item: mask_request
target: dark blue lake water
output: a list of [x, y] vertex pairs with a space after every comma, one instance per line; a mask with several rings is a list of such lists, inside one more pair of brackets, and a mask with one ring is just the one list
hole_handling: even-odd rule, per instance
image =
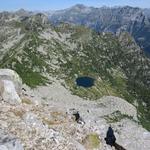
[[92, 87], [94, 84], [94, 79], [90, 77], [79, 77], [76, 79], [76, 83], [79, 87], [80, 86], [87, 88]]

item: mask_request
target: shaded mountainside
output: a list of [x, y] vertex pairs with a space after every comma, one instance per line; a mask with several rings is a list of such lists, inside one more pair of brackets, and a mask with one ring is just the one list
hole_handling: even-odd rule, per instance
[[147, 8], [143, 10], [143, 11], [146, 16], [150, 18], [150, 9]]
[[109, 32], [116, 33], [120, 32], [125, 31], [129, 32], [135, 39], [139, 46], [147, 52], [150, 52], [150, 24], [150, 19], [149, 15], [150, 13], [149, 9], [144, 9], [129, 7], [130, 6], [122, 7], [113, 7], [115, 8], [104, 7], [100, 8], [88, 7], [79, 4], [72, 7], [68, 9], [57, 11], [50, 15], [49, 18], [52, 23], [57, 24], [61, 22], [66, 22], [75, 24], [80, 25], [85, 25], [99, 32]]
[[[37, 14], [17, 19], [14, 17], [1, 20], [0, 29], [0, 50], [1, 54], [0, 59], [0, 68], [10, 68], [16, 71], [21, 77], [26, 84], [33, 88], [39, 85], [51, 84], [50, 76], [55, 77], [58, 79], [62, 79], [66, 82], [62, 85], [71, 90], [72, 93], [86, 99], [96, 100], [105, 95], [109, 95], [121, 97], [125, 99], [136, 106], [138, 110], [138, 117], [144, 127], [150, 130], [150, 109], [149, 111], [150, 103], [149, 99], [150, 97], [150, 61], [143, 53], [129, 34], [125, 32], [121, 33], [116, 36], [110, 33], [106, 33], [98, 34], [94, 31], [82, 26], [76, 26], [62, 23], [57, 26], [53, 26], [48, 22], [48, 18], [42, 14]], [[95, 84], [93, 87], [85, 89], [76, 85], [75, 81], [78, 76], [89, 76], [95, 78]]]

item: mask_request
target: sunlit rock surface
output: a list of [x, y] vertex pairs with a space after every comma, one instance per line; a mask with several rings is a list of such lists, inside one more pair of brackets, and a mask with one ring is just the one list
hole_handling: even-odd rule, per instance
[[22, 82], [21, 78], [19, 76], [14, 70], [8, 69], [0, 69], [0, 80], [9, 80], [13, 82], [15, 86], [15, 88], [18, 94], [21, 94]]
[[1, 96], [2, 100], [3, 100], [11, 104], [17, 104], [21, 103], [21, 100], [15, 88], [15, 86], [13, 82], [8, 80], [1, 80], [1, 84], [2, 83], [0, 86], [2, 86]]
[[1, 129], [0, 130], [0, 150], [23, 150], [23, 146], [21, 145], [20, 140], [15, 137], [15, 136], [8, 134], [4, 131]]

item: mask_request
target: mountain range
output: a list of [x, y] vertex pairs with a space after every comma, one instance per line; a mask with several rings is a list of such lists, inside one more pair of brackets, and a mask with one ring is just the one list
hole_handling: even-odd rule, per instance
[[150, 53], [150, 10], [148, 9], [144, 9], [136, 8], [128, 6], [122, 7], [111, 7], [113, 8], [105, 7], [97, 8], [84, 6], [84, 5], [79, 4], [70, 8], [53, 12], [49, 14], [49, 20], [54, 24], [58, 24], [61, 22], [65, 22], [74, 24], [79, 25], [84, 25], [93, 29], [97, 31], [98, 32], [111, 32], [115, 34], [117, 34], [123, 31], [125, 31], [129, 32], [131, 36], [133, 36], [138, 45], [146, 52]]
[[[27, 11], [23, 9], [21, 9], [15, 12], [11, 12], [11, 14], [23, 17], [28, 16], [39, 13], [42, 13], [48, 16], [49, 20], [52, 24], [57, 25], [62, 22], [71, 23], [71, 24], [87, 26], [88, 27], [95, 30], [97, 32], [110, 32], [116, 34], [126, 31], [130, 33], [130, 35], [134, 38], [136, 42], [145, 52], [145, 53], [149, 55], [150, 51], [150, 9], [143, 9], [136, 7], [125, 6], [123, 7], [103, 7], [99, 8], [89, 7], [86, 6], [81, 4], [76, 4], [78, 5], [73, 6], [70, 8], [62, 10], [52, 11]], [[3, 12], [3, 16], [5, 13], [5, 15], [9, 13], [10, 12]]]

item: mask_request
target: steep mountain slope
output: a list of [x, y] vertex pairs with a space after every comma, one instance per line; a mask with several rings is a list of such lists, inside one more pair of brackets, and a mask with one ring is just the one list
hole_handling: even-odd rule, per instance
[[149, 11], [148, 9], [143, 10], [139, 8], [135, 8], [127, 6], [125, 7], [110, 8], [106, 7], [98, 8], [91, 7], [87, 7], [83, 5], [77, 5], [65, 10], [57, 11], [49, 16], [50, 21], [54, 23], [54, 24], [58, 24], [60, 22], [66, 22], [75, 24], [80, 25], [85, 25], [99, 32], [103, 32], [101, 31], [108, 32], [117, 33], [122, 31], [126, 31], [130, 33], [135, 39], [139, 46], [147, 52], [150, 52], [150, 44], [149, 46], [150, 40], [149, 42], [150, 36], [150, 18], [148, 17]]
[[146, 8], [148, 9], [145, 9], [143, 10], [144, 14], [150, 18], [150, 9]]
[[[149, 108], [150, 104], [149, 102], [150, 94], [150, 61], [142, 52], [128, 33], [121, 33], [117, 36], [107, 33], [98, 34], [91, 30], [82, 26], [76, 26], [63, 23], [56, 27], [49, 24], [48, 18], [42, 14], [30, 15], [32, 16], [14, 18], [10, 19], [5, 18], [1, 19], [0, 29], [1, 27], [0, 35], [6, 37], [1, 40], [1, 45], [0, 68], [10, 68], [16, 71], [27, 85], [34, 88], [38, 85], [51, 84], [51, 76], [64, 81], [62, 84], [74, 94], [89, 100], [96, 100], [105, 95], [117, 96], [125, 99], [136, 106], [138, 110], [138, 117], [144, 127], [150, 130], [150, 112]], [[75, 81], [78, 76], [89, 76], [95, 78], [95, 84], [93, 87], [85, 89], [77, 86]]]

